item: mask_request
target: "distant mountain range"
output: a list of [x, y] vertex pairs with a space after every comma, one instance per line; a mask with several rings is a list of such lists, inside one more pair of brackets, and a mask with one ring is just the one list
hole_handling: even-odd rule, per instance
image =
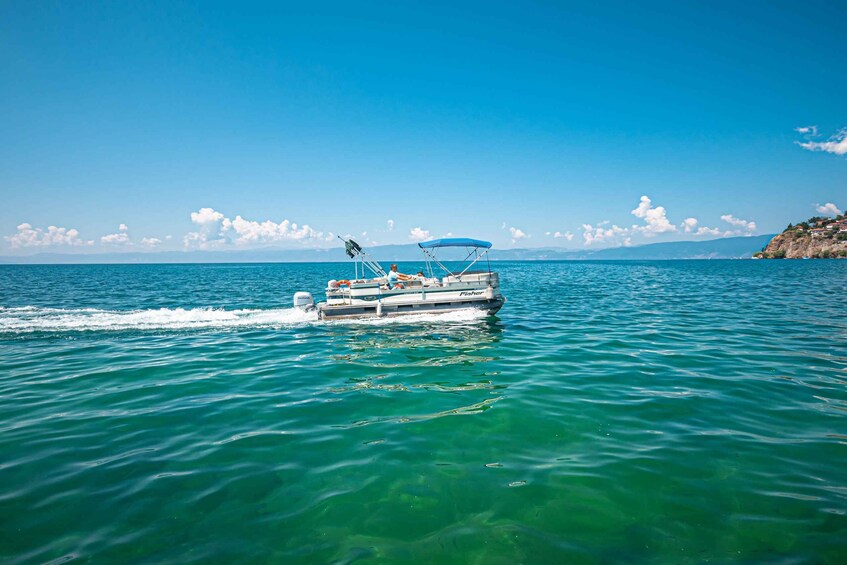
[[[639, 246], [610, 248], [597, 250], [569, 250], [558, 248], [511, 249], [493, 249], [490, 254], [492, 260], [668, 260], [691, 259], [747, 259], [765, 247], [775, 235], [725, 238], [703, 241], [695, 241], [658, 243]], [[181, 263], [307, 262], [344, 262], [349, 260], [341, 246], [329, 249], [280, 249], [221, 251], [182, 251], [73, 254], [45, 253], [16, 257], [12, 256], [0, 257], [0, 263], [9, 264]], [[415, 244], [378, 246], [366, 249], [377, 261], [416, 261], [421, 259], [421, 251]], [[460, 259], [456, 249], [445, 249], [442, 256], [445, 260]]]

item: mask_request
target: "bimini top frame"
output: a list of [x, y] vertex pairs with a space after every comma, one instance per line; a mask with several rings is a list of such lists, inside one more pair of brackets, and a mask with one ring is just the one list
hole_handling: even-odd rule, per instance
[[[468, 238], [442, 238], [438, 239], [419, 243], [419, 246], [427, 257], [427, 265], [432, 277], [432, 268], [429, 264], [429, 259], [434, 262], [449, 275], [454, 275], [461, 280], [461, 276], [465, 274], [474, 264], [482, 258], [486, 257], [489, 275], [491, 273], [490, 264], [488, 253], [492, 245], [490, 242]], [[468, 249], [468, 253], [463, 262], [468, 261], [474, 255], [473, 259], [460, 273], [455, 274], [435, 257], [434, 250], [442, 247], [463, 247]], [[480, 253], [480, 248], [485, 250]]]
[[423, 249], [434, 249], [444, 247], [457, 247], [480, 248], [490, 249], [492, 245], [490, 242], [468, 238], [443, 238], [419, 243], [419, 247]]

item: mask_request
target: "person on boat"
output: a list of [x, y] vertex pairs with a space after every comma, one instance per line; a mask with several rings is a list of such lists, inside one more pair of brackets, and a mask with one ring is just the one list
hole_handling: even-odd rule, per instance
[[387, 276], [389, 289], [401, 289], [405, 288], [405, 284], [401, 281], [408, 281], [415, 278], [398, 272], [398, 268], [396, 264], [392, 264], [389, 272]]

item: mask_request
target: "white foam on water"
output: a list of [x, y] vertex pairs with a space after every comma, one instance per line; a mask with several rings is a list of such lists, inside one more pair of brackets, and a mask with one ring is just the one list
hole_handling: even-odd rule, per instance
[[167, 308], [129, 311], [114, 311], [94, 309], [63, 309], [23, 307], [21, 308], [0, 308], [0, 332], [25, 333], [44, 331], [110, 331], [209, 328], [276, 327], [317, 322], [316, 312], [305, 312], [293, 308], [258, 310], [253, 309], [227, 310], [210, 308], [174, 309]]
[[[98, 331], [155, 330], [173, 330], [219, 328], [280, 327], [319, 323], [316, 311], [306, 312], [295, 308], [230, 310], [211, 308], [167, 308], [129, 311], [118, 311], [89, 308], [77, 309], [61, 309], [27, 306], [11, 308], [0, 307], [0, 333], [65, 332]], [[411, 314], [393, 317], [348, 319], [320, 323], [336, 325], [376, 325], [473, 322], [487, 317], [485, 311], [474, 309], [465, 309], [451, 312]]]

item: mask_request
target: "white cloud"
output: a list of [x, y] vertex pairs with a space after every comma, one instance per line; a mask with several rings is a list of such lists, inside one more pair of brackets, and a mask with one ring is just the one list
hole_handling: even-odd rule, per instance
[[518, 228], [512, 227], [508, 227], [512, 238], [512, 243], [516, 243], [519, 240], [529, 237], [525, 232]]
[[221, 221], [225, 218], [223, 214], [211, 208], [202, 208], [197, 212], [192, 212], [190, 216], [193, 223], [200, 225], [205, 225], [214, 224]]
[[187, 248], [209, 249], [223, 244], [224, 240], [223, 238], [209, 239], [209, 234], [202, 232], [188, 232], [183, 238], [183, 245]]
[[718, 228], [701, 227], [697, 229], [696, 235], [709, 235], [718, 236], [723, 235], [723, 232]]
[[307, 225], [299, 225], [286, 219], [279, 223], [269, 220], [261, 222], [248, 220], [238, 215], [232, 220], [222, 213], [211, 208], [202, 208], [197, 212], [191, 212], [191, 220], [201, 228], [197, 231], [188, 233], [183, 239], [184, 246], [206, 249], [220, 246], [232, 242], [238, 245], [258, 245], [283, 241], [304, 241], [314, 239], [323, 239], [323, 233], [315, 230]]
[[574, 238], [574, 234], [572, 232], [568, 231], [564, 233], [557, 231], [553, 234], [554, 239], [566, 238], [569, 242], [570, 241]]
[[662, 206], [653, 207], [650, 198], [645, 195], [641, 197], [640, 202], [637, 208], [631, 211], [633, 215], [644, 220], [646, 225], [642, 226], [633, 226], [633, 231], [644, 233], [645, 236], [650, 237], [656, 234], [677, 231], [676, 226], [670, 223], [667, 218], [665, 208]]
[[227, 231], [231, 228], [231, 222], [222, 213], [210, 208], [201, 208], [199, 211], [190, 213], [191, 222], [199, 226], [199, 230], [187, 233], [183, 238], [184, 247], [204, 249], [209, 249], [223, 244], [227, 241], [221, 234]]
[[628, 228], [612, 224], [607, 219], [594, 225], [586, 223], [582, 225], [584, 245], [589, 246], [596, 243], [615, 244], [628, 246], [633, 245], [633, 237], [640, 234], [646, 237], [651, 237], [663, 233], [675, 233], [681, 230], [688, 234], [696, 236], [724, 236], [752, 235], [758, 227], [754, 221], [740, 219], [730, 214], [721, 215], [722, 220], [732, 225], [735, 229], [724, 230], [716, 227], [700, 226], [699, 221], [693, 217], [686, 218], [677, 226], [669, 221], [665, 207], [659, 206], [653, 206], [651, 199], [645, 195], [640, 198], [639, 205], [630, 213], [644, 221], [643, 225], [635, 224]]
[[808, 134], [812, 136], [816, 136], [818, 132], [817, 126], [813, 125], [814, 126], [796, 127], [795, 131], [802, 134]]
[[416, 227], [410, 230], [409, 238], [415, 241], [425, 241], [431, 238], [430, 231], [421, 229], [420, 227]]
[[739, 227], [748, 232], [756, 231], [757, 227], [755, 221], [748, 221], [736, 218], [731, 214], [725, 214], [720, 217], [720, 219], [734, 226]]
[[128, 231], [128, 225], [121, 223], [118, 229], [118, 233], [109, 234], [100, 238], [101, 242], [106, 244], [115, 245], [131, 244], [131, 240]]
[[[728, 237], [733, 236], [752, 235], [757, 228], [756, 222], [740, 219], [735, 217], [731, 214], [725, 214], [721, 216], [721, 220], [728, 223], [736, 228], [724, 230], [718, 227], [701, 226], [696, 229], [695, 235], [702, 236]], [[696, 222], [690, 229], [686, 226], [685, 232], [693, 232]]]
[[583, 224], [583, 237], [585, 245], [591, 245], [594, 243], [599, 243], [616, 240], [621, 236], [629, 235], [630, 231], [626, 228], [622, 228], [616, 225], [606, 228], [605, 225], [608, 225], [609, 221], [603, 221], [595, 227], [590, 224]]
[[263, 222], [251, 221], [245, 219], [238, 215], [230, 224], [237, 237], [235, 243], [241, 245], [256, 243], [264, 243], [284, 241], [301, 241], [321, 237], [324, 235], [307, 225], [300, 226], [286, 219], [279, 223], [268, 220]]
[[[830, 153], [837, 155], [843, 155], [847, 154], [847, 128], [840, 131], [826, 141], [821, 142], [809, 141], [803, 143], [797, 142], [798, 145], [805, 149], [812, 151], [820, 151]], [[816, 129], [812, 135], [816, 135]]]
[[160, 245], [162, 242], [162, 240], [154, 237], [145, 237], [141, 239], [141, 244], [146, 246], [153, 247]]
[[201, 231], [192, 231], [184, 235], [182, 239], [182, 244], [189, 249], [215, 249], [223, 246], [230, 242], [226, 237], [220, 237], [216, 234], [211, 234]]
[[10, 236], [5, 236], [5, 238], [10, 244], [11, 248], [59, 246], [65, 245], [72, 246], [89, 245], [91, 244], [80, 239], [78, 230], [72, 228], [68, 229], [63, 227], [49, 226], [46, 231], [41, 228], [33, 228], [31, 224], [27, 223], [23, 223], [17, 226], [17, 232]]
[[816, 211], [821, 214], [828, 216], [836, 216], [842, 214], [841, 210], [837, 208], [835, 204], [830, 202], [823, 205], [817, 204], [816, 207]]
[[681, 225], [686, 233], [691, 233], [696, 228], [698, 224], [698, 219], [691, 217], [684, 220]]
[[389, 231], [393, 231], [395, 227], [395, 221], [392, 219], [388, 219], [387, 222], [388, 229]]

